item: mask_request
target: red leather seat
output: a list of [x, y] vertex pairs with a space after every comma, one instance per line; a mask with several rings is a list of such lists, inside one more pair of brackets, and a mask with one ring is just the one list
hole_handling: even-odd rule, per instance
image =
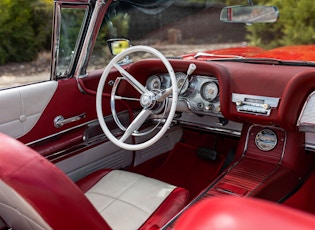
[[315, 229], [315, 217], [309, 214], [281, 205], [262, 200], [251, 198], [244, 198], [229, 196], [231, 197], [216, 197], [203, 200], [190, 208], [179, 218], [174, 227], [175, 230], [193, 229], [204, 230], [254, 230], [277, 230], [282, 229], [307, 230], [311, 230]]
[[10, 137], [0, 134], [0, 215], [8, 225], [14, 229], [77, 229], [145, 229], [152, 229], [161, 227], [184, 206], [188, 198], [187, 190], [136, 174], [115, 170], [102, 170], [94, 173], [75, 184], [59, 169], [36, 152]]

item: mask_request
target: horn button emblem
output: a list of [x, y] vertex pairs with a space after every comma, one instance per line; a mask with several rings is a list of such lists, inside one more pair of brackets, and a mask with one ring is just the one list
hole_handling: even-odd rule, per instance
[[155, 99], [154, 94], [155, 93], [150, 92], [149, 93], [145, 93], [141, 95], [140, 99], [140, 103], [143, 108], [152, 108], [154, 106], [155, 102], [154, 97]]

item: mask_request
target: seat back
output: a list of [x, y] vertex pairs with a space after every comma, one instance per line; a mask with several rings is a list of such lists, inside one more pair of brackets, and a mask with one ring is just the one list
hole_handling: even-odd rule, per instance
[[50, 162], [28, 147], [14, 139], [3, 134], [0, 134], [0, 215], [8, 225], [14, 229], [32, 230], [37, 229], [111, 229], [78, 187], [60, 170]]

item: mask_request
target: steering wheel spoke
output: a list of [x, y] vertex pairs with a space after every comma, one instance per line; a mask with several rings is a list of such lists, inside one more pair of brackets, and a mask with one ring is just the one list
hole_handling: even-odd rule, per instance
[[171, 95], [173, 91], [173, 87], [170, 87], [166, 89], [157, 95], [156, 96], [156, 101], [159, 102], [163, 102], [167, 97]]
[[123, 100], [136, 101], [140, 101], [140, 98], [134, 98], [126, 97], [115, 95], [114, 98], [116, 100]]
[[143, 109], [133, 121], [128, 127], [123, 135], [118, 141], [125, 142], [126, 139], [131, 136], [133, 132], [138, 130], [143, 124], [146, 120], [152, 113], [152, 111], [148, 109]]
[[115, 62], [114, 66], [127, 81], [141, 94], [146, 93], [149, 91], [138, 81], [129, 73], [124, 69], [116, 63]]

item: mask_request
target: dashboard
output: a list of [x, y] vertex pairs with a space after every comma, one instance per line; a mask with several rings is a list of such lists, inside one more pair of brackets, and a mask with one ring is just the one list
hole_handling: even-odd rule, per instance
[[[177, 113], [173, 123], [188, 127], [240, 136], [244, 126], [248, 124], [260, 125], [266, 127], [281, 127], [289, 133], [305, 132], [305, 148], [315, 152], [315, 102], [315, 68], [306, 66], [294, 66], [257, 63], [245, 63], [225, 61], [206, 61], [171, 59], [169, 61], [173, 68], [180, 91], [177, 106]], [[170, 77], [161, 60], [149, 59], [136, 62], [126, 67], [127, 71], [146, 87], [158, 91], [170, 87]], [[126, 82], [121, 82], [118, 94], [127, 98], [136, 98], [138, 93]], [[85, 89], [94, 92], [101, 70], [88, 78], [82, 79]], [[118, 71], [113, 71], [107, 83], [111, 87], [113, 79], [121, 75]], [[190, 64], [195, 64], [196, 68], [192, 75], [186, 78], [186, 74]], [[142, 109], [136, 101], [131, 101], [127, 104], [132, 109]], [[107, 86], [105, 93], [110, 94], [111, 88]], [[266, 135], [262, 135], [264, 141]]]
[[[245, 63], [225, 61], [207, 61], [170, 59], [169, 61], [173, 68], [179, 89], [177, 108], [177, 115], [174, 122], [192, 127], [228, 133], [238, 136], [244, 124], [254, 124], [269, 127], [280, 127], [289, 132], [305, 131], [305, 146], [310, 146], [315, 152], [315, 122], [313, 118], [313, 99], [308, 97], [315, 89], [315, 67], [301, 66], [274, 65], [259, 63]], [[160, 92], [170, 87], [171, 83], [170, 77], [165, 67], [161, 61], [152, 59], [135, 62], [126, 68], [129, 73], [138, 79], [141, 84], [153, 91]], [[138, 94], [135, 90], [130, 90], [130, 86], [126, 83], [121, 85], [120, 95], [131, 98]], [[191, 64], [195, 64], [196, 68], [192, 75], [187, 77], [186, 73]], [[138, 108], [137, 102], [129, 102], [132, 109]], [[119, 72], [113, 72], [112, 77], [119, 76]], [[303, 116], [300, 115], [304, 111]]]
[[[307, 98], [315, 89], [315, 80], [314, 82], [315, 71], [314, 67], [298, 66], [275, 65], [256, 63], [246, 63], [223, 61], [213, 61], [209, 62], [194, 60], [169, 60], [176, 74], [177, 82], [181, 88], [177, 105], [180, 106], [178, 112], [183, 112], [182, 117], [187, 113], [194, 114], [198, 116], [215, 117], [222, 117], [231, 122], [244, 123], [248, 123], [271, 126], [278, 126], [287, 130], [296, 131], [298, 119]], [[170, 86], [170, 78], [162, 61], [150, 59], [135, 63], [128, 67], [128, 71], [131, 75], [136, 77], [144, 86], [158, 90], [162, 90]], [[193, 74], [186, 79], [186, 73], [189, 68], [190, 64], [196, 64], [196, 69]], [[133, 97], [134, 93], [127, 89], [128, 85], [120, 91], [127, 97]]]

